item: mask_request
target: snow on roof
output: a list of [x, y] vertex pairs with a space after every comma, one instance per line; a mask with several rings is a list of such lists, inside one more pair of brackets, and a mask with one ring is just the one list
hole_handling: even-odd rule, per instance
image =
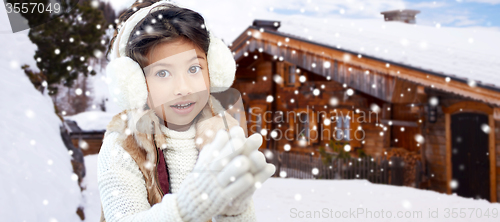
[[473, 80], [478, 83], [495, 85], [495, 88], [500, 88], [500, 31], [480, 27], [472, 28], [438, 27], [407, 24], [400, 22], [386, 22], [382, 19], [378, 20], [370, 19], [323, 19], [300, 16], [291, 16], [290, 19], [282, 20], [278, 32], [298, 36], [306, 40], [338, 48], [404, 65], [434, 72], [468, 81]]
[[97, 111], [87, 111], [71, 116], [65, 116], [64, 119], [71, 120], [77, 122], [79, 128], [84, 131], [102, 131], [106, 130], [106, 128], [107, 124], [111, 121], [113, 117], [116, 113], [105, 112]]

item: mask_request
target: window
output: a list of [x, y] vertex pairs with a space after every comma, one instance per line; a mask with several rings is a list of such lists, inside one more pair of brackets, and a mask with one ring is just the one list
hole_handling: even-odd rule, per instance
[[296, 67], [292, 65], [284, 64], [283, 65], [283, 74], [282, 76], [284, 80], [286, 86], [295, 86], [297, 80], [296, 79]]
[[335, 140], [350, 140], [350, 122], [351, 118], [348, 116], [344, 117], [337, 117], [335, 131], [336, 133]]
[[299, 113], [298, 120], [299, 120], [298, 124], [299, 128], [298, 134], [299, 138], [298, 139], [305, 137], [306, 140], [309, 140], [309, 132], [310, 134], [309, 127], [309, 117], [307, 113]]
[[288, 82], [290, 85], [294, 85], [296, 80], [295, 69], [295, 67], [293, 66], [289, 66], [288, 69], [289, 69], [288, 76]]

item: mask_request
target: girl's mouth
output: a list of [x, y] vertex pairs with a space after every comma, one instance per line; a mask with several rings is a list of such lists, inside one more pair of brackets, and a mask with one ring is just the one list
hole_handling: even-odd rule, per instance
[[183, 102], [173, 105], [169, 106], [177, 113], [180, 114], [186, 114], [192, 111], [194, 107], [195, 102]]

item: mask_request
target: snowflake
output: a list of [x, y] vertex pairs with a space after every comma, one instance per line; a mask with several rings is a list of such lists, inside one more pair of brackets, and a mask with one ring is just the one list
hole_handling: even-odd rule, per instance
[[458, 188], [459, 184], [457, 180], [453, 179], [454, 180], [450, 181], [450, 184], [449, 184], [452, 189], [454, 189]]
[[285, 152], [286, 151], [290, 151], [291, 147], [289, 144], [285, 144], [284, 147]]
[[320, 90], [316, 88], [316, 89], [313, 90], [313, 95], [318, 96], [320, 94]]
[[424, 143], [425, 139], [424, 138], [421, 134], [416, 134], [415, 136], [415, 140], [419, 143], [421, 144]]
[[267, 150], [265, 150], [265, 154], [266, 158], [271, 159], [272, 159], [274, 155], [273, 154], [271, 151]]
[[402, 204], [405, 209], [410, 209], [412, 205], [411, 205], [410, 201], [406, 200], [404, 200], [403, 199]]
[[91, 2], [91, 6], [95, 8], [97, 8], [99, 5], [99, 1], [95, 0], [94, 0]]
[[94, 52], [93, 53], [96, 58], [100, 58], [104, 55], [103, 54], [100, 50], [94, 50]]
[[344, 147], [344, 149], [346, 152], [350, 152], [351, 150], [351, 146], [348, 144], [347, 143]]
[[299, 78], [299, 80], [302, 84], [303, 83], [306, 81], [306, 77], [303, 75], [302, 74]]
[[491, 130], [490, 129], [489, 125], [487, 124], [482, 124], [481, 127], [482, 131], [487, 134], [489, 134]]
[[266, 99], [267, 102], [269, 103], [273, 102], [274, 99], [272, 95], [268, 95]]
[[429, 99], [429, 104], [432, 106], [437, 106], [439, 103], [439, 101], [437, 97], [434, 96]]
[[348, 89], [346, 92], [348, 96], [352, 96], [354, 94], [354, 90], [352, 89]]
[[318, 168], [313, 168], [312, 170], [312, 174], [315, 175], [317, 175], [319, 172]]
[[276, 74], [273, 76], [273, 80], [278, 84], [279, 84], [283, 83], [283, 79], [280, 75]]
[[79, 147], [85, 150], [86, 149], [87, 149], [89, 145], [88, 144], [85, 140], [80, 140], [79, 143]]
[[264, 136], [268, 135], [267, 134], [267, 129], [263, 129], [260, 131], [260, 135], [261, 134]]
[[287, 175], [286, 171], [281, 171], [279, 175], [280, 177], [285, 178]]
[[332, 106], [337, 106], [339, 104], [339, 100], [335, 97], [331, 97], [329, 101], [329, 104]]
[[29, 118], [34, 118], [35, 114], [32, 110], [29, 109], [25, 111], [25, 115]]
[[[379, 113], [381, 109], [377, 104], [373, 103], [370, 105], [370, 108], [373, 112], [378, 113]], [[391, 121], [389, 125], [393, 124], [392, 123]]]

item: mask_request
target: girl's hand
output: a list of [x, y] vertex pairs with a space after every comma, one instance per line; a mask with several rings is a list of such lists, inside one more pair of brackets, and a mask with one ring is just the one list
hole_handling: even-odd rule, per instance
[[251, 187], [235, 198], [224, 209], [221, 213], [221, 215], [231, 216], [240, 214], [244, 212], [250, 204], [251, 198], [254, 192], [270, 177], [274, 174], [276, 169], [274, 165], [267, 163], [265, 157], [262, 152], [258, 151], [258, 149], [262, 144], [263, 140], [261, 134], [253, 134], [246, 140], [243, 129], [240, 127], [233, 127], [230, 131], [231, 138], [235, 139], [236, 138], [241, 139], [245, 141], [243, 147], [242, 151], [243, 155], [247, 155], [249, 157], [251, 166], [250, 167], [250, 171], [252, 174], [254, 179]]
[[219, 214], [231, 200], [240, 196], [246, 191], [250, 189], [253, 184], [254, 180], [253, 176], [250, 172], [251, 162], [247, 156], [238, 154], [242, 152], [243, 142], [240, 138], [233, 138], [230, 140], [227, 132], [220, 130], [216, 135], [211, 144], [207, 145], [201, 150], [196, 164], [193, 170], [182, 183], [180, 189], [177, 194], [177, 201], [180, 215], [184, 221], [206, 221], [212, 218], [212, 216]]

